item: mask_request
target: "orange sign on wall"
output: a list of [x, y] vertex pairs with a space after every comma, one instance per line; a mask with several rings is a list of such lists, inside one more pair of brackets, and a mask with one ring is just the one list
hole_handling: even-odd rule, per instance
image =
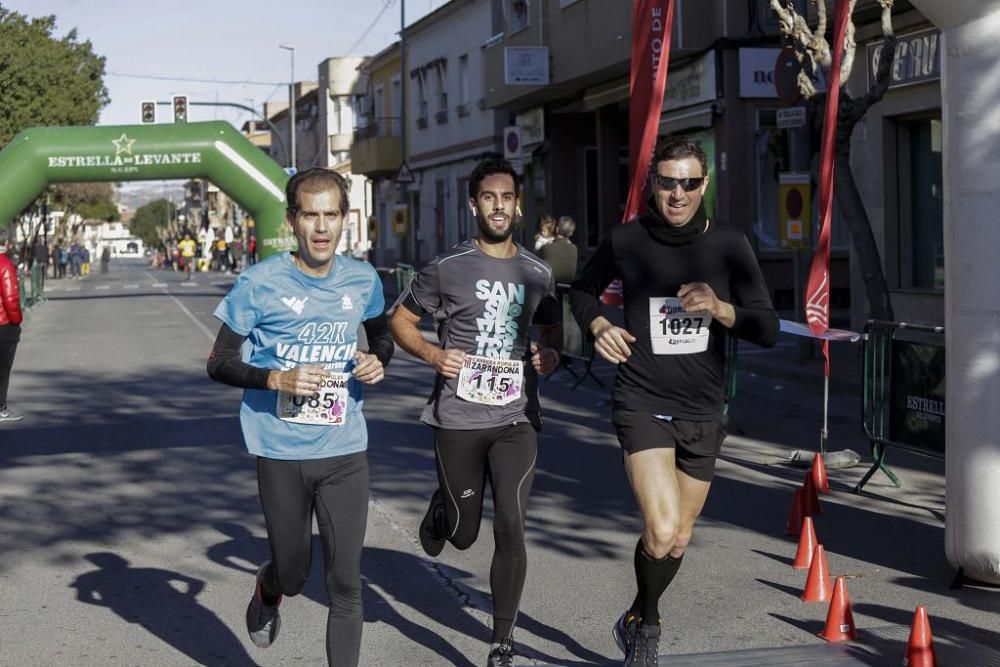
[[811, 247], [811, 176], [807, 173], [780, 173], [779, 178], [779, 239], [782, 248], [803, 249]]

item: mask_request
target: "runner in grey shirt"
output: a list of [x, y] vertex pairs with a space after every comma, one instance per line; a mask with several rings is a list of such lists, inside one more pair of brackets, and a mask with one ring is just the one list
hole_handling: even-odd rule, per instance
[[[510, 239], [517, 213], [517, 176], [507, 161], [487, 159], [472, 172], [469, 181], [469, 207], [477, 217], [479, 234], [424, 266], [398, 301], [390, 324], [398, 345], [428, 363], [437, 371], [434, 388], [420, 419], [434, 429], [439, 483], [420, 528], [421, 545], [430, 556], [438, 556], [446, 541], [461, 550], [470, 547], [478, 536], [485, 483], [488, 473], [495, 506], [495, 549], [490, 578], [494, 604], [494, 625], [489, 667], [513, 665], [512, 634], [526, 572], [524, 533], [525, 514], [534, 472], [537, 447], [536, 430], [541, 429], [537, 375], [550, 373], [558, 363], [561, 337], [561, 310], [555, 296], [555, 285], [550, 267]], [[441, 345], [427, 342], [416, 327], [423, 315], [432, 315]], [[529, 339], [531, 324], [540, 325], [541, 346]]]

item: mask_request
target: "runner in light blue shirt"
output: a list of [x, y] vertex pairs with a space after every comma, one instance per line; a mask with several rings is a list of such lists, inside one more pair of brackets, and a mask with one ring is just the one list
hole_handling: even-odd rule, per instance
[[[349, 207], [347, 181], [337, 173], [316, 167], [292, 176], [286, 187], [287, 207], [286, 219], [298, 241], [298, 251], [274, 256], [247, 269], [214, 313], [223, 323], [208, 363], [209, 376], [221, 382], [244, 388], [240, 417], [247, 449], [257, 456], [258, 485], [272, 559], [260, 566], [246, 614], [247, 629], [255, 645], [265, 649], [277, 638], [281, 621], [278, 609], [283, 596], [296, 596], [306, 583], [312, 551], [312, 521], [315, 514], [324, 550], [325, 579], [330, 599], [326, 652], [331, 665], [358, 665], [362, 630], [360, 561], [366, 525], [369, 490], [367, 431], [362, 411], [362, 384], [380, 383], [394, 348], [385, 315], [381, 282], [371, 265], [335, 254]], [[364, 326], [370, 353], [358, 351], [358, 326]]]

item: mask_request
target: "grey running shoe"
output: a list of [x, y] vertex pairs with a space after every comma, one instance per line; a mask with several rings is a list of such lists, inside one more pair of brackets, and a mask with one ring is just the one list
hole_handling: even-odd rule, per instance
[[24, 417], [21, 415], [16, 415], [11, 413], [8, 409], [4, 408], [5, 409], [0, 410], [0, 422], [9, 422], [20, 421]]
[[419, 527], [419, 538], [422, 548], [430, 557], [437, 557], [443, 549], [446, 539], [440, 532], [440, 528], [445, 509], [440, 489], [436, 489], [433, 494], [426, 513]]
[[628, 655], [634, 640], [635, 634], [639, 624], [640, 618], [627, 609], [619, 618], [613, 627], [613, 635], [617, 645], [624, 655]]
[[275, 605], [271, 606], [264, 603], [262, 599], [262, 578], [265, 570], [270, 564], [269, 560], [259, 568], [256, 578], [254, 592], [247, 609], [246, 616], [247, 628], [252, 641], [258, 648], [267, 648], [274, 642], [280, 629], [281, 622], [278, 607], [281, 601], [280, 597]]
[[488, 656], [487, 667], [513, 667], [513, 647], [511, 638], [506, 638], [498, 645], [493, 646]]
[[659, 625], [647, 625], [641, 624], [635, 633], [632, 646], [624, 662], [624, 667], [658, 667], [659, 640], [661, 630]]

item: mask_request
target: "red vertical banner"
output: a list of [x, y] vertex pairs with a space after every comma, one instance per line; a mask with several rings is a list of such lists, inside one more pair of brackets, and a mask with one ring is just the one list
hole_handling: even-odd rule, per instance
[[[820, 183], [820, 228], [817, 246], [808, 277], [805, 307], [806, 319], [810, 329], [815, 336], [828, 331], [830, 316], [830, 277], [829, 264], [833, 195], [835, 144], [844, 45], [851, 3], [847, 0], [836, 0], [831, 70], [825, 110], [822, 143]], [[828, 341], [823, 340], [821, 344], [825, 361], [825, 375], [829, 375], [830, 370]]]
[[629, 179], [630, 187], [622, 222], [629, 222], [644, 211], [645, 201], [643, 194], [647, 181], [644, 177], [649, 168], [658, 131], [668, 71], [674, 0], [634, 0], [630, 82], [629, 136]]
[[[634, 0], [633, 9], [630, 85], [629, 136], [629, 193], [621, 222], [626, 223], [641, 215], [645, 206], [644, 192], [647, 181], [645, 175], [649, 168], [658, 131], [668, 71], [674, 0]], [[602, 302], [619, 306], [622, 302], [620, 281], [615, 280], [602, 295]]]

